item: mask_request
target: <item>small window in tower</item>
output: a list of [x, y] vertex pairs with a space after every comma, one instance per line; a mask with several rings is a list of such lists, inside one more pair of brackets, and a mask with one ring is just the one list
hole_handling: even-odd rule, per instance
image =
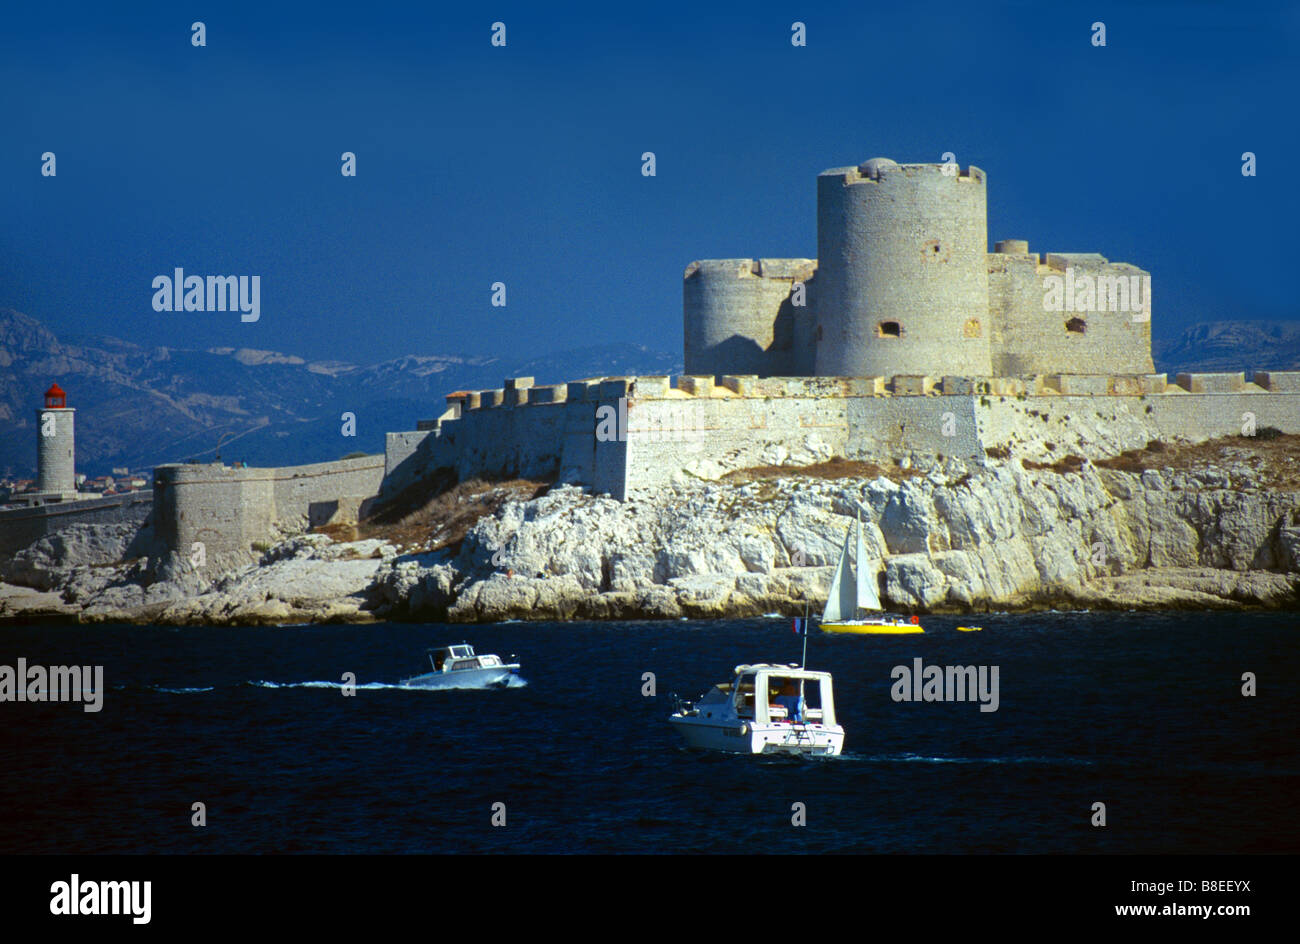
[[1077, 333], [1081, 334], [1086, 333], [1087, 324], [1085, 320], [1080, 318], [1072, 318], [1066, 322], [1065, 326], [1068, 333]]
[[933, 252], [937, 254], [940, 250], [939, 244], [935, 244], [933, 247]]
[[815, 336], [815, 340], [821, 341], [823, 336], [822, 326], [819, 324], [816, 329]]
[[879, 323], [878, 330], [878, 337], [901, 337], [901, 326], [899, 322], [893, 321]]

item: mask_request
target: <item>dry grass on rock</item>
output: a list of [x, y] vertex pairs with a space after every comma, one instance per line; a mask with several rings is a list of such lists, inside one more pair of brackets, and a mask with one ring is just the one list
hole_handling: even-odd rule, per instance
[[406, 551], [447, 549], [455, 553], [468, 532], [482, 517], [495, 514], [503, 505], [512, 500], [524, 501], [543, 496], [549, 489], [552, 483], [525, 479], [492, 480], [476, 479], [458, 483], [452, 470], [441, 470], [436, 474], [411, 486], [377, 509], [356, 526], [330, 525], [316, 530], [338, 540], [380, 538]]

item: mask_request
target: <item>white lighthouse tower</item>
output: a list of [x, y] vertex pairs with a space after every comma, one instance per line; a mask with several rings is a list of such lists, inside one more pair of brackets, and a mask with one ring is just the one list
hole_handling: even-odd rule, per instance
[[45, 393], [43, 407], [38, 410], [38, 460], [37, 497], [44, 502], [76, 499], [77, 495], [75, 475], [74, 410], [66, 405], [66, 392], [55, 382]]

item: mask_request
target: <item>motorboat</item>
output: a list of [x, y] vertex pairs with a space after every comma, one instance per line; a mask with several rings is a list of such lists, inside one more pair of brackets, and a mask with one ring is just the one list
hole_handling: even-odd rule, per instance
[[761, 663], [736, 665], [733, 680], [715, 685], [695, 703], [678, 700], [669, 721], [683, 737], [688, 747], [751, 754], [782, 753], [835, 756], [841, 754], [845, 731], [836, 721], [831, 673], [809, 670], [793, 664], [785, 665]]
[[872, 571], [868, 569], [866, 548], [862, 530], [862, 520], [859, 514], [854, 527], [846, 536], [839, 562], [835, 570], [827, 602], [819, 624], [822, 631], [828, 633], [871, 634], [915, 634], [924, 632], [916, 616], [908, 618], [883, 613]]
[[472, 646], [466, 643], [426, 650], [432, 671], [402, 680], [402, 685], [420, 688], [471, 688], [506, 687], [521, 668], [518, 663], [507, 663], [495, 654], [476, 654]]

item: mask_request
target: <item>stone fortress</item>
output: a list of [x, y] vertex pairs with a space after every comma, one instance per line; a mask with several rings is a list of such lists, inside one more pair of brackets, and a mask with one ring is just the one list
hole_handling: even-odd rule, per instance
[[[558, 478], [624, 499], [630, 491], [684, 478], [715, 479], [731, 470], [762, 465], [804, 465], [837, 458], [922, 465], [955, 457], [980, 461], [992, 451], [1038, 459], [1071, 454], [1100, 459], [1156, 441], [1197, 441], [1269, 426], [1300, 433], [1300, 372], [1179, 374], [1173, 383], [1152, 368], [1150, 273], [1095, 253], [1032, 253], [1024, 240], [1003, 239], [988, 253], [985, 173], [978, 168], [875, 160], [820, 173], [817, 187], [818, 259], [700, 260], [686, 267], [683, 289], [685, 374], [681, 376], [594, 378], [552, 386], [534, 386], [532, 378], [507, 379], [502, 389], [451, 393], [444, 414], [387, 438], [384, 492], [389, 495], [439, 468], [454, 468], [460, 477], [499, 475]], [[600, 417], [617, 411], [618, 436], [599, 436]]]
[[[705, 260], [692, 263], [685, 272], [685, 373], [720, 375], [885, 377], [902, 376], [1024, 377], [1060, 374], [1151, 375], [1149, 272], [1090, 253], [1030, 253], [1027, 241], [1006, 239], [987, 253], [986, 175], [976, 167], [961, 171], [956, 165], [900, 165], [879, 157], [860, 166], [828, 169], [818, 177], [818, 259]], [[1044, 310], [1045, 276], [1079, 283], [1075, 307], [1083, 310], [1057, 316]]]
[[[901, 164], [881, 158], [819, 174], [817, 191], [818, 259], [701, 260], [687, 266], [683, 287], [685, 375], [601, 377], [539, 387], [529, 377], [506, 379], [501, 389], [449, 393], [444, 411], [411, 431], [387, 433], [385, 456], [276, 469], [231, 468], [220, 464], [164, 465], [155, 470], [150, 532], [171, 551], [184, 556], [201, 541], [210, 560], [247, 561], [254, 545], [311, 526], [350, 520], [436, 474], [470, 478], [531, 478], [578, 484], [623, 501], [634, 491], [686, 480], [713, 481], [731, 471], [759, 466], [803, 466], [839, 458], [921, 469], [955, 459], [984, 463], [990, 455], [1056, 461], [1070, 454], [1098, 460], [1158, 441], [1200, 441], [1269, 427], [1300, 434], [1300, 372], [1179, 374], [1173, 383], [1152, 369], [1150, 274], [1094, 253], [1032, 253], [1024, 240], [1004, 239], [988, 252], [985, 172], [949, 164]], [[22, 527], [23, 538], [61, 525], [37, 508]], [[0, 554], [16, 544], [7, 538], [23, 511], [0, 511]], [[61, 489], [68, 477], [53, 452], [48, 476], [42, 451], [41, 480]]]

